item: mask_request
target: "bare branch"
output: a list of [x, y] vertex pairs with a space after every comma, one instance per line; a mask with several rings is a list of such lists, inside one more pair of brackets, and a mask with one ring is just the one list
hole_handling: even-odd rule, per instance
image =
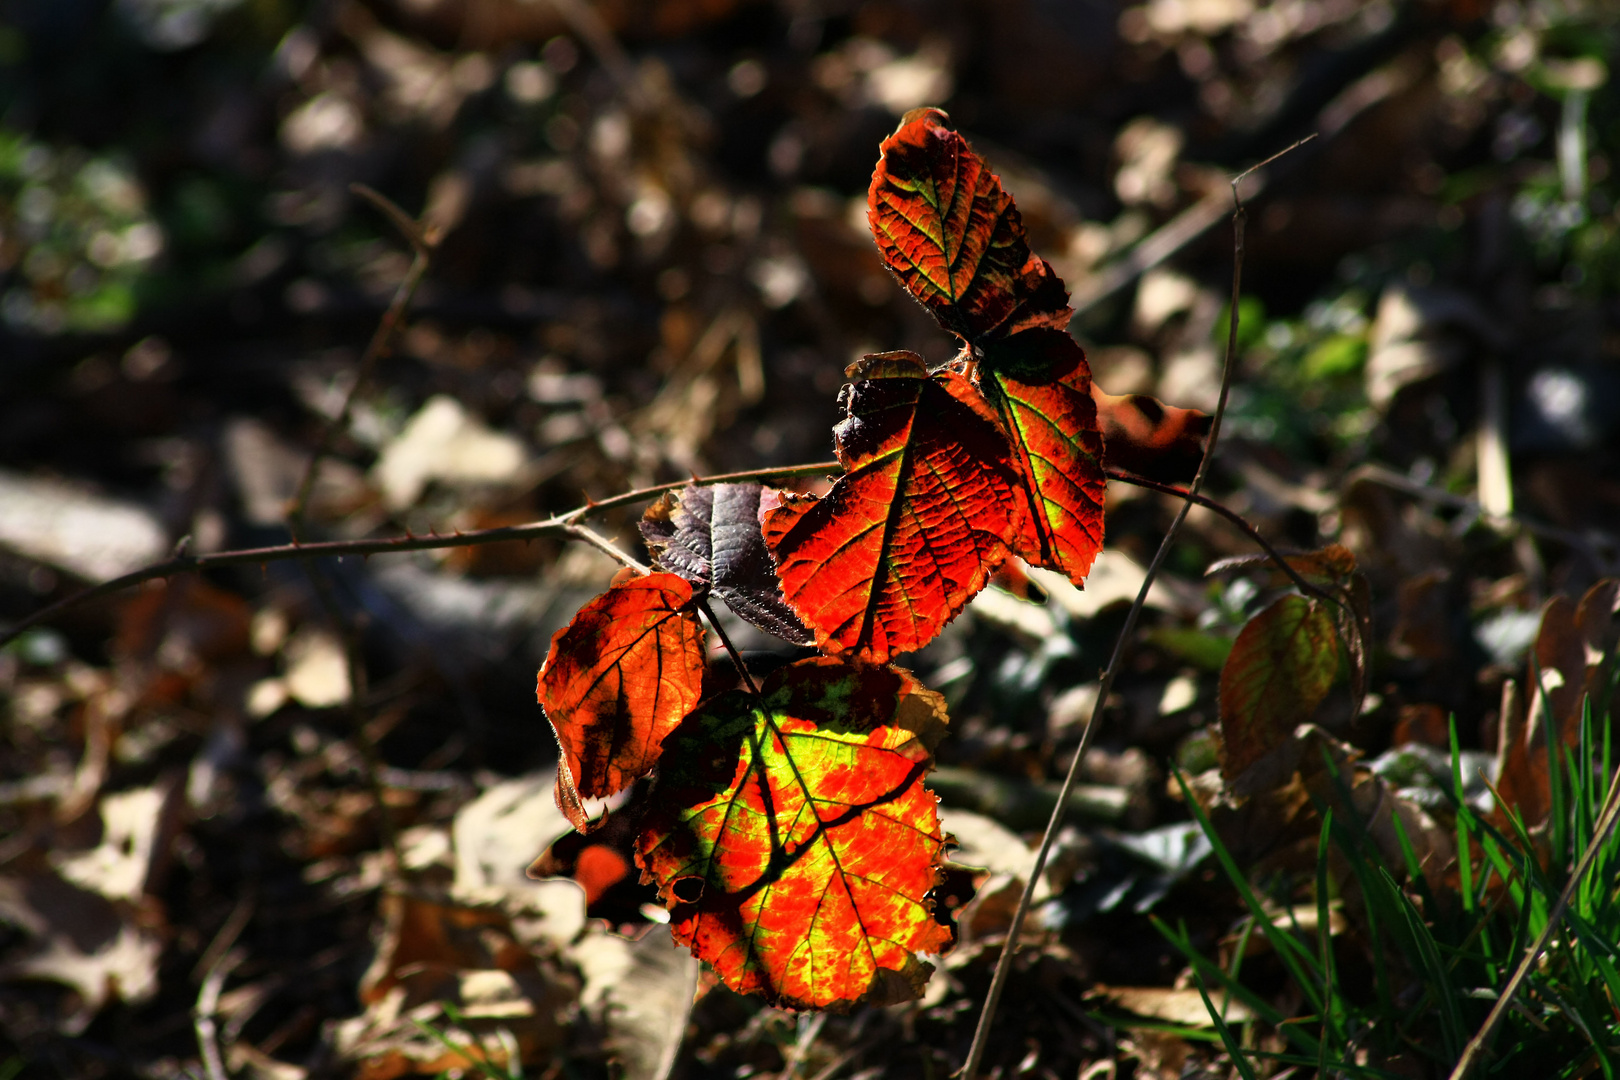
[[285, 560], [387, 554], [514, 541], [531, 541], [546, 537], [578, 537], [569, 526], [610, 509], [647, 500], [691, 484], [704, 485], [841, 472], [836, 460], [802, 465], [742, 471], [651, 486], [585, 505], [540, 522], [467, 532], [289, 544], [197, 555], [182, 554], [87, 588], [35, 612], [0, 632], [0, 648], [25, 631], [71, 608], [149, 581], [201, 570]]

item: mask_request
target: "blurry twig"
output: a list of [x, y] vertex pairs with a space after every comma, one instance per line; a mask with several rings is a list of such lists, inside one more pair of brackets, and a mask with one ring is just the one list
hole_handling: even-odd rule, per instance
[[423, 226], [385, 196], [362, 184], [351, 184], [351, 191], [377, 206], [404, 235], [414, 250], [413, 261], [361, 356], [354, 379], [337, 414], [323, 426], [294, 497], [287, 510], [287, 524], [295, 540], [302, 534], [312, 491], [323, 459], [330, 451], [338, 433], [348, 427], [354, 403], [363, 387], [367, 385], [380, 359], [388, 353], [406, 311], [430, 264], [432, 254], [441, 237], [433, 226]]
[[570, 27], [585, 43], [613, 80], [617, 83], [631, 105], [639, 110], [650, 106], [649, 96], [630, 57], [601, 16], [596, 7], [581, 0], [546, 0]]
[[228, 1076], [219, 1046], [215, 1017], [224, 983], [230, 972], [244, 958], [240, 952], [226, 951], [209, 969], [204, 979], [193, 1013], [193, 1019], [203, 1065], [209, 1080], [227, 1080]]
[[965, 1063], [960, 1074], [962, 1080], [976, 1080], [994, 1017], [1017, 950], [1019, 937], [1083, 761], [1120, 668], [1125, 650], [1154, 582], [1202, 486], [1215, 453], [1228, 400], [1237, 349], [1246, 213], [1237, 185], [1250, 173], [1301, 144], [1297, 143], [1231, 179], [1234, 239], [1229, 329], [1218, 400], [1204, 453], [1181, 507], [1168, 528], [1155, 555], [1146, 570], [1140, 589], [1119, 633], [1110, 662], [1101, 677], [1097, 696], [1064, 780], [1005, 939]]
[[1361, 480], [1365, 480], [1421, 500], [1441, 504], [1460, 510], [1502, 532], [1520, 532], [1554, 541], [1584, 552], [1601, 566], [1606, 563], [1598, 554], [1601, 549], [1620, 555], [1620, 539], [1601, 533], [1582, 533], [1541, 522], [1516, 513], [1504, 516], [1492, 513], [1479, 501], [1416, 481], [1396, 471], [1377, 465], [1365, 465], [1352, 472], [1346, 481], [1346, 488]]
[[[349, 189], [379, 209], [405, 237], [414, 250], [413, 260], [367, 345], [340, 410], [322, 428], [287, 514], [287, 527], [296, 543], [304, 532], [310, 498], [324, 457], [329, 453], [338, 433], [347, 429], [355, 400], [370, 381], [380, 360], [386, 356], [418, 286], [425, 275], [441, 234], [437, 226], [416, 221], [386, 196], [358, 182]], [[398, 833], [380, 776], [381, 754], [367, 730], [362, 703], [366, 696], [367, 677], [361, 633], [345, 615], [325, 570], [306, 560], [303, 565], [322, 609], [343, 643], [349, 686], [348, 709], [360, 749], [366, 778], [375, 804], [391, 874], [399, 870]]]
[[[1159, 265], [1201, 236], [1227, 215], [1226, 193], [1217, 191], [1205, 196], [1141, 241], [1124, 256], [1110, 263], [1095, 275], [1079, 282], [1070, 303], [1076, 315], [1086, 311], [1127, 286], [1145, 272]], [[1234, 199], [1237, 184], [1252, 176], [1248, 197], [1252, 199], [1265, 190], [1269, 177], [1260, 170], [1284, 155], [1316, 138], [1313, 133], [1233, 178]]]

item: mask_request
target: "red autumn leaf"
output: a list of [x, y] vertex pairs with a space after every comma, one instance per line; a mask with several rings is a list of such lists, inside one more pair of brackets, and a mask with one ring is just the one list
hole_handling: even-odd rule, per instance
[[1237, 779], [1245, 770], [1290, 740], [1298, 724], [1308, 722], [1326, 697], [1341, 667], [1341, 647], [1333, 616], [1323, 602], [1297, 595], [1284, 596], [1252, 618], [1239, 634], [1223, 666], [1219, 686], [1219, 709], [1224, 747], [1222, 771], [1228, 783]]
[[756, 483], [689, 485], [676, 500], [667, 495], [647, 511], [640, 528], [660, 568], [680, 575], [700, 591], [711, 591], [737, 614], [764, 631], [795, 644], [811, 644], [813, 637], [785, 601], [774, 565], [763, 540], [759, 518], [762, 486]]
[[579, 800], [612, 795], [654, 767], [664, 739], [699, 702], [704, 665], [704, 636], [692, 607], [692, 587], [676, 574], [656, 573], [620, 582], [582, 607], [568, 626], [557, 632], [538, 678], [537, 697], [555, 731], [560, 750], [556, 801], [575, 826], [583, 831], [590, 825]]
[[996, 410], [1013, 446], [1013, 459], [1022, 477], [1028, 531], [1015, 546], [1022, 557], [1082, 583], [1102, 545], [1105, 485], [1102, 443], [1085, 354], [1065, 329], [1072, 315], [1063, 283], [1044, 260], [1031, 253], [1020, 215], [999, 181], [961, 136], [944, 126], [945, 114], [933, 108], [911, 112], [885, 143], [868, 192], [868, 219], [885, 262], [942, 326], [961, 337], [968, 346], [979, 387]]
[[980, 386], [999, 414], [1023, 482], [1027, 528], [1017, 547], [1017, 554], [1033, 564], [1064, 573], [1077, 585], [1082, 584], [1103, 544], [1106, 479], [1103, 467], [1104, 443], [1097, 426], [1089, 369], [1080, 346], [1063, 330], [1037, 328], [1000, 344], [1000, 349], [1016, 345], [1021, 350], [1020, 362], [988, 367], [980, 373]]
[[1031, 253], [1021, 217], [999, 180], [960, 135], [943, 125], [948, 117], [939, 109], [923, 108], [907, 113], [896, 131], [880, 145], [881, 156], [868, 191], [868, 220], [885, 262], [907, 288], [946, 329], [974, 345], [999, 328], [1004, 336], [1041, 325], [1062, 330], [1070, 318], [1066, 290], [1047, 262]]
[[951, 944], [951, 930], [935, 920], [928, 893], [936, 884], [943, 840], [934, 797], [921, 783], [945, 723], [943, 700], [901, 670], [854, 666], [818, 656], [780, 669], [767, 678], [758, 697], [740, 690], [717, 697], [684, 723], [669, 740], [654, 801], [637, 844], [637, 860], [671, 912], [673, 937], [707, 962], [733, 991], [762, 994], [771, 1003], [797, 1008], [823, 1008], [863, 998], [880, 1002], [918, 995], [929, 969], [915, 954], [941, 952]]
[[855, 382], [844, 389], [847, 416], [835, 429], [835, 451], [846, 472], [824, 497], [790, 496], [762, 515], [765, 540], [774, 555], [786, 598], [826, 651], [855, 651], [878, 663], [929, 643], [984, 585], [1009, 552], [1006, 540], [1022, 531], [1017, 479], [1005, 439], [987, 405], [960, 374], [946, 371], [929, 376], [921, 358], [909, 352], [869, 355], [847, 371]]

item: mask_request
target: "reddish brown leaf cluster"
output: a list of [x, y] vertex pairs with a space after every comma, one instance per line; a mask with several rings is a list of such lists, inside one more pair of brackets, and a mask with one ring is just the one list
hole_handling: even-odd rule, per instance
[[914, 353], [877, 353], [849, 367], [845, 419], [835, 430], [836, 449], [846, 474], [820, 499], [789, 495], [764, 515], [766, 540], [777, 560], [787, 600], [827, 651], [848, 653], [877, 662], [924, 646], [959, 612], [1012, 553], [1082, 583], [1102, 545], [1104, 496], [1103, 445], [1085, 353], [1068, 334], [1067, 291], [1047, 262], [1031, 253], [1017, 208], [995, 177], [936, 109], [909, 113], [883, 147], [869, 191], [869, 222], [884, 260], [900, 281], [964, 347], [954, 363], [932, 374]]
[[848, 368], [856, 382], [844, 389], [847, 418], [835, 428], [835, 447], [846, 472], [821, 499], [791, 495], [765, 515], [765, 539], [777, 559], [787, 598], [828, 650], [853, 652], [880, 663], [928, 644], [987, 582], [990, 571], [1006, 558], [1020, 520], [1014, 515], [1017, 475], [993, 414], [965, 378], [947, 370], [930, 376], [920, 356], [900, 352], [869, 356]]
[[[577, 829], [590, 829], [582, 800], [612, 795], [657, 769], [655, 784], [643, 789], [637, 861], [672, 913], [672, 931], [732, 987], [796, 1008], [915, 997], [929, 969], [918, 954], [942, 952], [953, 940], [931, 902], [943, 841], [933, 797], [922, 785], [945, 722], [943, 701], [887, 661], [931, 642], [1013, 554], [1083, 582], [1103, 542], [1103, 443], [1085, 354], [1068, 334], [1067, 292], [1048, 264], [1030, 252], [1017, 209], [996, 178], [935, 110], [920, 110], [887, 140], [869, 192], [870, 221], [885, 263], [964, 347], [955, 361], [935, 372], [909, 351], [872, 354], [848, 367], [834, 447], [845, 472], [823, 497], [803, 496], [741, 484], [690, 487], [652, 507], [641, 526], [658, 571], [617, 583], [556, 635], [537, 690], [561, 746], [557, 799]], [[711, 595], [767, 633], [827, 652], [777, 670], [765, 682], [702, 701], [704, 641], [697, 613]]]

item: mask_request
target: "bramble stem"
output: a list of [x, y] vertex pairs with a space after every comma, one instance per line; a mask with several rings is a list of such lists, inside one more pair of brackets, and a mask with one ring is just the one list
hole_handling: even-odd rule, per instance
[[600, 550], [623, 565], [644, 575], [651, 573], [651, 569], [618, 548], [615, 544], [586, 526], [574, 523], [563, 526], [566, 534]]
[[732, 642], [708, 603], [706, 599], [698, 602], [697, 606], [712, 627], [744, 683], [757, 701], [762, 701], [762, 695], [754, 679], [748, 670], [740, 652]]
[[172, 558], [89, 587], [38, 610], [0, 632], [0, 648], [30, 628], [83, 603], [153, 580], [185, 573], [236, 565], [260, 564], [281, 560], [385, 554], [571, 536], [570, 526], [579, 521], [620, 506], [646, 500], [690, 484], [700, 485], [808, 475], [839, 471], [842, 467], [836, 461], [743, 471], [657, 485], [632, 491], [598, 502], [594, 502], [538, 522], [475, 531], [372, 539], [295, 543], [198, 555], [178, 554]]
[[1265, 553], [1301, 592], [1347, 610], [1341, 599], [1307, 581], [1293, 567], [1259, 531], [1241, 515], [1215, 500], [1195, 492], [1117, 470], [1105, 469], [1105, 474], [1108, 478], [1179, 498], [1215, 512], [1239, 529]]

